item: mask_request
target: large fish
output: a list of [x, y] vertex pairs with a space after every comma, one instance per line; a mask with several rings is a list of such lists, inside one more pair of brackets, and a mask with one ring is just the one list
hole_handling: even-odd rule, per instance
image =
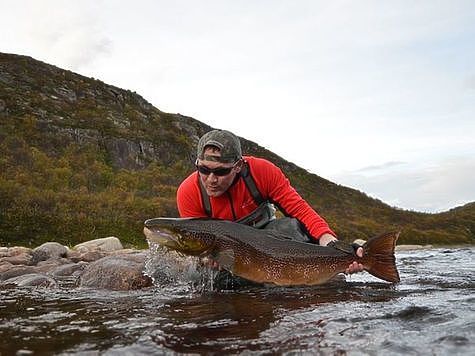
[[364, 254], [362, 258], [335, 248], [290, 240], [285, 236], [270, 230], [257, 229], [244, 225], [222, 220], [187, 218], [157, 218], [145, 221], [144, 234], [148, 240], [184, 254], [203, 257], [207, 256], [218, 262], [221, 267], [240, 277], [259, 283], [271, 283], [284, 286], [297, 285], [312, 285], [323, 284], [337, 274], [345, 271], [353, 261], [361, 263], [370, 274], [389, 282], [399, 282], [399, 276], [395, 262], [394, 249], [399, 233], [389, 233], [371, 239], [363, 246]]

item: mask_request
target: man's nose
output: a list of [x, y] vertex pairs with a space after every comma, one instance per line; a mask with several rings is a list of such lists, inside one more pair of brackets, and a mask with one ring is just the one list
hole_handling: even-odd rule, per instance
[[218, 180], [218, 177], [212, 172], [208, 175], [208, 179], [212, 181], [213, 181], [213, 182]]

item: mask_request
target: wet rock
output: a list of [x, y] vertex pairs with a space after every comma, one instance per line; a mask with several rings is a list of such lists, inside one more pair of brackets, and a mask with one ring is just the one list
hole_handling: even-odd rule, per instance
[[77, 263], [72, 263], [59, 266], [52, 272], [52, 274], [55, 278], [56, 277], [77, 276], [82, 274], [87, 266], [88, 266], [88, 263], [84, 262], [81, 262]]
[[36, 271], [35, 267], [31, 266], [14, 266], [1, 273], [0, 274], [0, 280], [5, 280], [19, 276], [27, 274], [35, 273]]
[[78, 262], [82, 260], [80, 258], [81, 254], [81, 253], [77, 251], [70, 249], [68, 252], [66, 257], [73, 262]]
[[87, 241], [83, 243], [77, 245], [73, 247], [73, 251], [74, 250], [81, 252], [85, 252], [95, 250], [107, 252], [124, 249], [120, 241], [117, 237], [108, 237], [104, 238]]
[[136, 254], [141, 251], [139, 251], [135, 249], [120, 249], [122, 250], [118, 250], [110, 252], [109, 251], [109, 255], [121, 255], [132, 254]]
[[73, 262], [78, 262], [82, 261], [87, 262], [92, 262], [102, 258], [106, 256], [106, 253], [98, 250], [82, 250], [82, 252], [76, 251], [71, 249], [68, 253], [67, 258]]
[[0, 260], [3, 262], [8, 262], [15, 265], [27, 265], [31, 263], [32, 257], [33, 256], [28, 253], [21, 253], [8, 257], [4, 257]]
[[61, 258], [55, 259], [52, 258], [45, 261], [40, 261], [36, 266], [36, 271], [40, 273], [48, 273], [52, 271], [58, 267], [59, 266], [70, 263], [71, 261], [65, 258]]
[[68, 248], [56, 242], [47, 242], [34, 249], [32, 252], [32, 257], [31, 264], [36, 264], [41, 261], [47, 260], [51, 258], [59, 258], [67, 256]]
[[145, 260], [147, 253], [137, 253], [135, 254], [130, 254], [105, 257], [90, 264], [86, 269], [84, 273], [81, 277], [80, 286], [104, 289], [117, 290], [126, 290], [139, 289], [151, 286], [152, 282], [151, 278], [143, 274]]
[[8, 279], [1, 283], [3, 284], [1, 285], [8, 286], [24, 287], [28, 286], [43, 287], [47, 288], [52, 287], [57, 287], [58, 285], [54, 279], [43, 274], [32, 273], [30, 274], [26, 274]]
[[12, 268], [14, 265], [9, 262], [3, 261], [5, 262], [0, 262], [0, 274]]
[[20, 246], [16, 246], [14, 247], [8, 248], [8, 255], [10, 256], [14, 256], [22, 254], [32, 254], [32, 249], [25, 247]]
[[408, 245], [398, 245], [395, 247], [395, 251], [403, 251], [420, 250], [429, 249], [433, 247], [432, 245], [412, 245], [406, 244]]
[[88, 251], [84, 253], [81, 253], [80, 256], [80, 261], [89, 262], [93, 262], [98, 260], [106, 256], [106, 254], [102, 252], [98, 251]]
[[0, 247], [0, 258], [4, 257], [8, 257], [9, 255], [8, 248], [6, 247]]

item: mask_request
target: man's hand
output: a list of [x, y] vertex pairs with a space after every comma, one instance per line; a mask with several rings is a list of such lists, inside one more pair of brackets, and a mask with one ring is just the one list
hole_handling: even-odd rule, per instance
[[221, 267], [220, 267], [218, 262], [208, 257], [204, 257], [200, 259], [200, 263], [201, 265], [212, 269], [221, 270]]
[[[346, 274], [350, 274], [360, 272], [364, 271], [363, 270], [363, 266], [362, 264], [355, 261], [353, 261], [345, 271]], [[329, 242], [336, 241], [338, 240], [332, 235], [330, 234], [325, 234], [320, 237], [319, 242], [320, 246], [327, 246]], [[363, 256], [363, 249], [364, 248], [360, 247], [356, 250], [356, 254], [359, 258]]]

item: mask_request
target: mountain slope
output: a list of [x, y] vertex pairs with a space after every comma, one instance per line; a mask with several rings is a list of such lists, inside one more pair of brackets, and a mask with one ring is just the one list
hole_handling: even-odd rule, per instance
[[[22, 244], [36, 245], [50, 239], [71, 244], [92, 238], [114, 235], [133, 244], [144, 244], [141, 230], [143, 219], [159, 216], [176, 216], [175, 196], [176, 186], [193, 170], [196, 142], [210, 127], [190, 117], [162, 112], [135, 93], [40, 62], [29, 57], [0, 53], [0, 218], [0, 244]], [[440, 214], [426, 214], [395, 209], [356, 190], [340, 186], [306, 171], [254, 143], [242, 138], [244, 153], [267, 158], [282, 168], [296, 188], [320, 214], [324, 216], [340, 236], [346, 239], [365, 238], [387, 230], [402, 229], [401, 242], [412, 243], [473, 243], [475, 234], [475, 205], [471, 204]]]

